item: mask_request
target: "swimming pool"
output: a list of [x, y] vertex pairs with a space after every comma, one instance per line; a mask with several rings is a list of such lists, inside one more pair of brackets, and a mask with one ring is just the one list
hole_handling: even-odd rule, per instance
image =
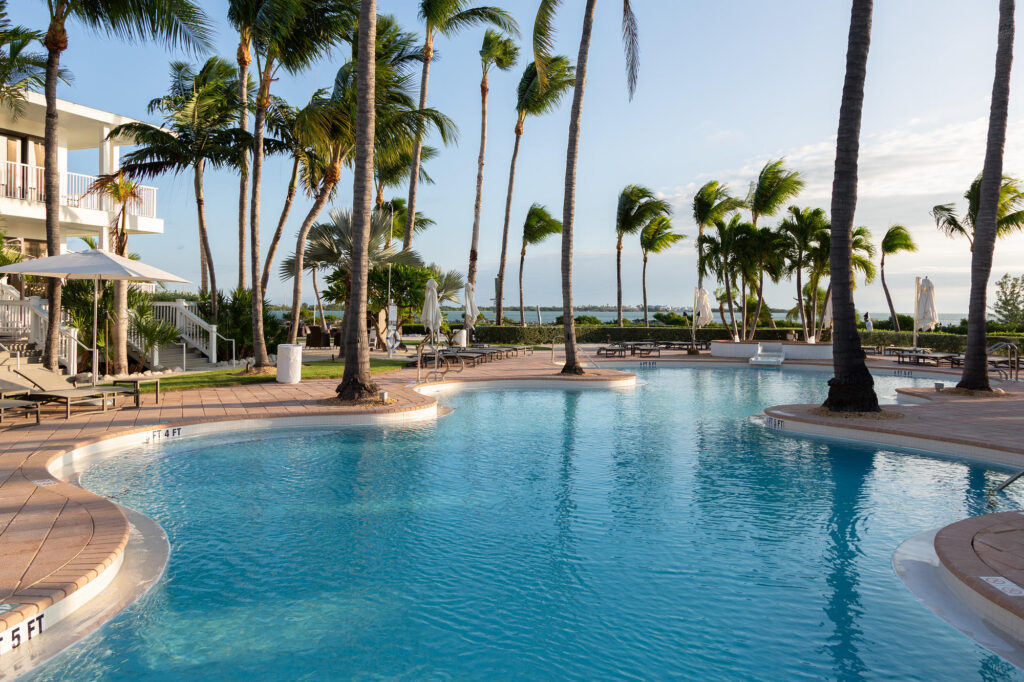
[[[464, 391], [441, 398], [454, 412], [434, 423], [410, 427], [359, 427], [340, 431], [254, 432], [251, 439], [206, 438], [132, 449], [93, 463], [81, 478], [85, 486], [156, 518], [170, 537], [173, 551], [163, 583], [95, 635], [36, 673], [31, 679], [472, 679], [497, 678], [554, 679], [636, 678], [765, 679], [817, 678], [1024, 679], [1020, 672], [941, 622], [904, 588], [890, 566], [892, 551], [907, 537], [969, 515], [1020, 507], [1021, 493], [988, 495], [1006, 473], [967, 463], [847, 444], [792, 438], [764, 430], [746, 419], [766, 406], [822, 398], [826, 376], [820, 372], [669, 368], [637, 371], [645, 384], [631, 391]], [[891, 395], [895, 386], [931, 383], [891, 377], [878, 379], [879, 394]]]

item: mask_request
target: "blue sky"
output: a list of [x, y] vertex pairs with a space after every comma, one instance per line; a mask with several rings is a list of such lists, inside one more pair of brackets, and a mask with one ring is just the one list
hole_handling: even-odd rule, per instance
[[[691, 301], [695, 279], [689, 201], [695, 188], [710, 179], [726, 181], [740, 195], [763, 162], [782, 156], [807, 176], [807, 188], [795, 203], [828, 208], [850, 3], [815, 0], [690, 2], [651, 0], [634, 3], [641, 31], [640, 87], [632, 103], [626, 96], [617, 1], [606, 0], [598, 6], [584, 109], [576, 217], [576, 301], [581, 304], [614, 302], [614, 207], [618, 192], [628, 183], [646, 184], [674, 202], [677, 228], [691, 237], [667, 254], [653, 256], [647, 273], [651, 304], [683, 305]], [[878, 241], [887, 226], [898, 221], [912, 229], [921, 251], [889, 260], [888, 279], [899, 309], [911, 310], [914, 275], [929, 275], [936, 281], [939, 312], [966, 311], [970, 255], [966, 244], [938, 234], [928, 212], [933, 205], [959, 199], [982, 165], [995, 47], [997, 0], [892, 0], [876, 4], [864, 112], [858, 224], [868, 225]], [[479, 136], [479, 49], [483, 28], [437, 42], [440, 58], [432, 67], [429, 103], [454, 118], [461, 131], [459, 145], [445, 148], [428, 169], [437, 184], [421, 188], [418, 207], [439, 225], [417, 239], [416, 247], [427, 261], [466, 270]], [[76, 25], [69, 28], [70, 46], [62, 62], [74, 75], [74, 83], [60, 88], [61, 98], [153, 122], [145, 105], [166, 88], [168, 61], [191, 57], [159, 46], [125, 44]], [[528, 206], [536, 201], [561, 214], [568, 103], [558, 112], [527, 122], [517, 171], [506, 304], [518, 300], [515, 284], [519, 231]], [[513, 139], [515, 89], [525, 60], [511, 72], [492, 74], [478, 302], [484, 305], [497, 267], [507, 174]], [[158, 212], [166, 221], [165, 235], [136, 237], [131, 246], [147, 261], [198, 281], [198, 254], [191, 177], [159, 178]], [[208, 217], [220, 282], [235, 282], [237, 178], [225, 172], [210, 172], [207, 184]], [[558, 242], [554, 239], [528, 252], [525, 289], [528, 303], [560, 304]], [[283, 76], [273, 90], [293, 103], [305, 102], [314, 88], [329, 86], [346, 53], [342, 50], [299, 76]], [[289, 170], [286, 161], [271, 159], [263, 187], [263, 243], [267, 244], [281, 206]], [[1012, 97], [1005, 172], [1024, 176], [1024, 136], [1019, 98]], [[565, 0], [560, 15], [558, 51], [575, 58], [584, 0]], [[1024, 272], [1024, 235], [998, 244], [993, 275]], [[215, 24], [217, 52], [233, 59], [237, 38], [226, 24], [225, 2], [205, 0], [203, 4]], [[630, 243], [624, 255], [624, 301], [640, 302], [640, 251]], [[13, 21], [45, 29], [44, 4], [39, 0], [20, 0], [9, 7]], [[418, 29], [414, 0], [378, 0], [379, 12], [395, 14], [404, 27]], [[858, 308], [883, 311], [884, 299], [879, 283], [857, 288]], [[528, 31], [536, 8], [535, 0], [505, 0], [504, 4]], [[793, 305], [792, 284], [770, 287], [767, 301], [777, 307]], [[297, 203], [285, 234], [289, 250], [309, 202]], [[351, 172], [345, 170], [334, 206], [346, 207], [351, 201]], [[268, 297], [283, 303], [291, 291], [274, 277]], [[95, 172], [94, 159], [76, 158], [83, 172]]]

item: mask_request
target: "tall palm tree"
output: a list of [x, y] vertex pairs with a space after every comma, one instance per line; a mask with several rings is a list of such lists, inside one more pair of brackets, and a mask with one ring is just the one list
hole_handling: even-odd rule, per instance
[[[672, 208], [668, 202], [657, 198], [652, 190], [641, 185], [629, 184], [620, 192], [617, 203], [615, 231], [617, 236], [616, 247], [617, 305], [617, 320], [619, 328], [623, 326], [622, 303], [622, 279], [621, 275], [623, 242], [625, 235], [642, 234], [646, 227], [658, 218], [671, 216]], [[643, 262], [646, 264], [646, 255]]]
[[525, 326], [525, 313], [523, 279], [524, 265], [527, 246], [539, 244], [549, 236], [560, 233], [563, 225], [551, 215], [547, 208], [538, 203], [533, 203], [529, 210], [523, 228], [522, 243], [519, 273], [520, 325]]
[[[128, 40], [159, 39], [172, 46], [202, 49], [208, 46], [210, 34], [205, 14], [193, 0], [46, 0], [48, 26], [43, 42], [47, 55], [44, 89], [46, 108], [44, 132], [44, 175], [47, 252], [52, 256], [60, 254], [61, 234], [59, 218], [60, 184], [58, 161], [58, 132], [57, 83], [61, 76], [60, 57], [68, 46], [67, 24], [69, 20], [77, 21], [92, 29]], [[57, 370], [60, 315], [49, 315], [43, 362], [48, 369]], [[61, 311], [61, 283], [57, 278], [48, 278], [48, 304], [51, 311]]]
[[[115, 174], [98, 178], [91, 186], [89, 190], [103, 195], [118, 207], [114, 220], [110, 227], [111, 243], [114, 253], [124, 257], [128, 257], [127, 246], [128, 235], [127, 228], [127, 219], [130, 207], [139, 205], [142, 199], [141, 187], [136, 183], [125, 176], [124, 172], [120, 171]], [[129, 373], [127, 343], [129, 322], [128, 299], [128, 282], [124, 280], [116, 280], [112, 283], [115, 320], [113, 331], [114, 354], [109, 374], [119, 375]]]
[[852, 237], [857, 196], [859, 141], [872, 16], [873, 0], [852, 0], [845, 78], [841, 103], [837, 136], [835, 170], [832, 190], [830, 267], [832, 291], [833, 331], [832, 335], [834, 376], [829, 382], [829, 392], [823, 407], [834, 412], [874, 412], [880, 410], [871, 375], [867, 368], [857, 328], [852, 285]]
[[12, 25], [7, 16], [7, 0], [0, 0], [0, 109], [8, 108], [17, 119], [22, 114], [25, 98], [24, 93], [29, 90], [37, 90], [44, 87], [47, 58], [44, 54], [30, 51], [29, 48], [43, 37], [42, 33], [17, 25]]
[[122, 170], [130, 177], [151, 177], [169, 172], [192, 171], [201, 256], [200, 260], [202, 289], [211, 291], [211, 313], [217, 315], [216, 276], [206, 223], [204, 183], [204, 174], [207, 166], [217, 167], [230, 164], [237, 155], [237, 149], [248, 145], [248, 135], [233, 126], [234, 116], [237, 110], [235, 70], [230, 63], [219, 57], [212, 57], [197, 71], [184, 61], [171, 63], [171, 82], [168, 94], [150, 101], [149, 111], [163, 113], [164, 128], [138, 122], [127, 123], [113, 129], [110, 135], [129, 139], [140, 148], [125, 156]]
[[[766, 274], [773, 283], [779, 282], [785, 270], [786, 265], [785, 254], [787, 241], [785, 235], [775, 228], [761, 227], [752, 232], [749, 243], [749, 251], [754, 267], [757, 284], [757, 303], [750, 328], [749, 339], [754, 339], [758, 322], [762, 311], [764, 298], [764, 282]], [[775, 328], [774, 321], [769, 315], [772, 328]]]
[[739, 213], [733, 213], [728, 222], [723, 219], [715, 220], [715, 233], [706, 233], [697, 240], [701, 242], [697, 250], [700, 255], [698, 265], [702, 277], [711, 274], [723, 283], [733, 338], [740, 338], [735, 319], [733, 288], [736, 280], [735, 270], [737, 263], [738, 243], [741, 234], [748, 227], [753, 227], [748, 223], [744, 223]]
[[999, 201], [1007, 123], [1013, 49], [1015, 0], [1000, 0], [995, 73], [993, 84], [985, 158], [980, 186], [971, 273], [971, 288], [968, 321], [968, 334], [963, 373], [958, 388], [990, 391], [986, 346], [986, 320], [987, 308], [986, 293], [991, 270], [995, 241], [1000, 231]]
[[496, 315], [495, 324], [499, 325], [503, 324], [503, 304], [504, 280], [511, 220], [511, 208], [517, 161], [526, 118], [530, 116], [539, 116], [555, 110], [565, 95], [575, 82], [575, 69], [566, 57], [560, 55], [546, 59], [546, 67], [547, 79], [542, 82], [539, 76], [536, 63], [532, 62], [527, 66], [517, 88], [517, 121], [514, 129], [515, 139], [509, 174], [502, 237], [502, 244], [496, 288]]
[[352, 255], [350, 263], [350, 281], [345, 319], [344, 338], [344, 372], [342, 380], [336, 390], [338, 397], [343, 400], [357, 400], [375, 396], [378, 386], [373, 382], [370, 370], [366, 320], [367, 308], [367, 282], [369, 271], [368, 252], [371, 230], [373, 199], [373, 162], [375, 138], [376, 70], [376, 29], [377, 25], [376, 0], [360, 0], [358, 23], [356, 94], [357, 113], [356, 118], [352, 227]]
[[[741, 199], [730, 196], [727, 185], [716, 181], [709, 181], [700, 187], [695, 194], [692, 203], [692, 212], [694, 221], [698, 229], [698, 246], [700, 236], [703, 236], [705, 229], [712, 226], [719, 220], [723, 220], [730, 214], [744, 206], [745, 202]], [[698, 289], [703, 286], [703, 275], [698, 267]]]
[[885, 278], [885, 260], [887, 255], [894, 255], [901, 252], [917, 252], [917, 247], [908, 229], [902, 225], [894, 224], [888, 228], [881, 242], [880, 278], [890, 312], [893, 328], [897, 332], [901, 332], [899, 322]]
[[271, 105], [271, 86], [282, 70], [291, 74], [301, 73], [343, 40], [351, 40], [357, 17], [352, 0], [261, 0], [259, 10], [253, 15], [255, 22], [251, 27], [251, 37], [257, 73], [257, 89], [254, 114], [250, 198], [250, 230], [249, 241], [254, 365], [259, 369], [270, 366], [263, 326], [263, 301], [260, 234], [260, 205], [268, 110]]
[[[419, 109], [426, 109], [430, 67], [434, 54], [434, 41], [437, 34], [451, 38], [465, 28], [482, 25], [491, 25], [512, 36], [518, 36], [518, 25], [507, 11], [493, 6], [473, 6], [473, 0], [418, 0], [418, 17], [424, 22], [425, 38], [422, 50], [422, 73], [420, 83]], [[421, 153], [423, 141], [423, 130], [415, 137], [409, 181], [409, 193], [408, 197], [409, 215], [407, 219], [403, 248], [407, 250], [411, 247], [414, 231], [412, 221], [415, 215]]]
[[[973, 253], [976, 228], [979, 212], [982, 178], [980, 173], [974, 180], [964, 195], [967, 202], [967, 209], [961, 218], [957, 214], [953, 203], [949, 203], [935, 206], [931, 212], [938, 229], [949, 237], [966, 237]], [[1001, 238], [1024, 229], [1024, 190], [1021, 185], [1021, 180], [1004, 175], [998, 191], [996, 215], [996, 237]]]
[[[818, 291], [821, 280], [825, 277], [829, 277], [829, 282], [821, 301], [822, 305], [818, 318], [817, 327], [811, 326], [816, 338], [820, 339], [824, 330], [826, 321], [824, 313], [826, 305], [832, 294], [831, 263], [830, 265], [831, 238], [828, 231], [823, 231], [811, 253], [811, 273], [809, 285], [814, 293], [810, 310], [818, 310]], [[851, 289], [857, 288], [855, 275], [861, 274], [866, 285], [873, 282], [877, 272], [873, 259], [876, 251], [869, 228], [860, 225], [851, 231]]]
[[[568, 135], [563, 203], [562, 264], [563, 311], [566, 361], [561, 373], [582, 375], [583, 369], [579, 361], [573, 313], [572, 278], [573, 235], [575, 207], [576, 181], [582, 114], [582, 107], [596, 4], [596, 0], [586, 0], [579, 50], [576, 65], [577, 69]], [[562, 0], [541, 0], [536, 17], [533, 37], [535, 58], [541, 84], [546, 83], [548, 58], [553, 50], [555, 13]], [[639, 50], [637, 22], [629, 0], [622, 0], [622, 36], [626, 59], [627, 87], [630, 98], [635, 94], [639, 64]]]
[[[389, 246], [392, 239], [402, 241], [407, 217], [407, 207], [405, 198], [395, 197], [379, 206], [378, 211], [393, 217], [391, 230], [388, 239]], [[417, 212], [414, 219], [414, 229], [418, 235], [435, 226], [436, 222], [421, 212]]]
[[806, 317], [803, 297], [804, 293], [802, 277], [804, 271], [809, 265], [809, 255], [816, 243], [821, 241], [823, 235], [827, 233], [830, 227], [829, 221], [823, 209], [800, 208], [792, 205], [788, 211], [788, 217], [780, 222], [779, 229], [788, 239], [787, 255], [788, 271], [796, 276], [797, 306], [800, 312], [800, 319], [805, 341], [810, 337], [810, 331]]
[[[252, 62], [252, 50], [253, 28], [260, 20], [258, 15], [262, 11], [272, 10], [273, 4], [261, 0], [228, 0], [228, 20], [239, 33], [239, 43], [236, 52], [236, 59], [238, 66], [238, 78], [239, 128], [248, 133], [248, 116], [251, 103], [248, 90], [249, 84], [249, 67]], [[249, 153], [243, 153], [238, 162], [239, 177], [238, 222], [238, 275], [236, 289], [244, 289], [246, 282], [246, 252], [248, 217]], [[267, 272], [265, 268], [262, 285], [265, 290]]]
[[485, 33], [480, 53], [482, 73], [480, 86], [481, 100], [481, 131], [474, 208], [474, 215], [467, 277], [469, 284], [475, 292], [477, 270], [478, 248], [482, 202], [483, 179], [487, 137], [487, 102], [489, 90], [489, 73], [492, 66], [504, 71], [511, 69], [518, 59], [519, 49], [513, 40], [500, 34], [492, 29], [488, 29]]
[[643, 256], [642, 283], [644, 318], [645, 327], [649, 326], [646, 275], [649, 255], [660, 253], [668, 250], [676, 243], [684, 239], [686, 235], [674, 232], [670, 218], [665, 215], [658, 215], [645, 225], [640, 234], [640, 245]]

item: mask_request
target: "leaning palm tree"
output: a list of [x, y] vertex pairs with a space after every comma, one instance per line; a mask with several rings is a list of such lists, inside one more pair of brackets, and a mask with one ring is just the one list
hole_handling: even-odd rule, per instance
[[[744, 206], [745, 202], [741, 199], [730, 196], [727, 185], [716, 181], [709, 181], [700, 187], [695, 194], [692, 203], [692, 209], [693, 219], [698, 229], [698, 243], [706, 228], [713, 226], [719, 220], [724, 220], [726, 216]], [[698, 288], [702, 287], [702, 273], [698, 269]]]
[[514, 129], [515, 139], [509, 172], [498, 274], [496, 280], [496, 324], [501, 326], [503, 319], [503, 305], [504, 279], [508, 250], [508, 244], [511, 221], [511, 210], [517, 161], [526, 118], [530, 116], [539, 116], [555, 110], [565, 95], [575, 82], [575, 71], [567, 57], [560, 55], [546, 59], [546, 80], [541, 82], [536, 63], [532, 62], [527, 66], [517, 88], [517, 121]]
[[[114, 253], [123, 257], [127, 257], [127, 221], [130, 208], [139, 204], [142, 198], [141, 186], [126, 177], [122, 170], [115, 174], [98, 178], [91, 186], [89, 191], [103, 195], [118, 207], [114, 220], [110, 227], [111, 245]], [[114, 324], [113, 337], [114, 355], [109, 373], [116, 375], [128, 373], [127, 343], [129, 323], [128, 296], [128, 281], [116, 279], [113, 283]]]
[[[617, 320], [619, 328], [623, 326], [622, 303], [622, 255], [624, 236], [642, 233], [656, 218], [672, 216], [672, 207], [667, 201], [657, 198], [652, 190], [641, 185], [629, 184], [620, 192], [617, 203], [615, 228], [617, 237], [616, 246], [617, 306]], [[646, 265], [646, 255], [644, 261]]]
[[702, 277], [712, 275], [724, 284], [725, 299], [728, 306], [732, 337], [738, 340], [739, 334], [735, 319], [733, 288], [735, 284], [739, 235], [751, 224], [744, 223], [739, 213], [734, 213], [727, 223], [724, 219], [715, 220], [715, 233], [707, 232], [697, 240], [701, 241], [698, 250], [700, 257], [698, 264]]
[[[425, 38], [422, 50], [423, 58], [420, 86], [419, 109], [426, 109], [430, 66], [434, 56], [434, 41], [437, 34], [451, 38], [465, 28], [482, 25], [491, 25], [513, 36], [518, 36], [518, 26], [510, 14], [501, 8], [490, 6], [473, 6], [472, 0], [418, 0], [418, 15], [425, 28]], [[412, 220], [415, 215], [421, 153], [423, 141], [423, 130], [415, 138], [409, 181], [409, 193], [408, 197], [409, 215], [407, 219], [403, 248], [407, 250], [411, 247], [414, 232]]]
[[526, 250], [528, 245], [535, 245], [540, 243], [550, 236], [561, 232], [562, 224], [551, 216], [547, 208], [538, 203], [533, 203], [530, 208], [524, 223], [519, 271], [520, 325], [525, 326], [525, 313], [523, 279]]
[[901, 332], [899, 322], [885, 278], [885, 260], [887, 255], [894, 255], [901, 252], [917, 252], [917, 247], [908, 229], [902, 225], [894, 224], [888, 228], [881, 242], [880, 278], [890, 312], [893, 328], [897, 332]]
[[[755, 336], [758, 322], [760, 318], [764, 300], [764, 283], [766, 274], [773, 283], [778, 283], [785, 271], [786, 265], [785, 253], [788, 242], [784, 234], [777, 229], [762, 227], [753, 231], [750, 238], [749, 249], [757, 281], [757, 302], [750, 329], [749, 339], [753, 340]], [[772, 328], [775, 328], [774, 319], [769, 316]]]
[[12, 25], [7, 16], [6, 0], [0, 0], [0, 109], [8, 108], [16, 119], [23, 114], [25, 97], [24, 93], [29, 90], [38, 90], [44, 86], [47, 58], [44, 54], [30, 51], [31, 46], [42, 39], [42, 34], [23, 26]]
[[[967, 239], [973, 253], [974, 247], [976, 224], [978, 219], [981, 193], [982, 175], [978, 174], [964, 195], [967, 202], [967, 209], [961, 218], [957, 214], [953, 203], [949, 203], [935, 206], [931, 212], [938, 229], [949, 237], [963, 237]], [[1021, 181], [1004, 175], [998, 191], [996, 215], [996, 237], [1001, 238], [1024, 229], [1024, 192]]]
[[[60, 177], [58, 157], [57, 81], [61, 78], [60, 57], [68, 46], [67, 22], [77, 21], [90, 28], [130, 40], [160, 39], [172, 45], [203, 50], [209, 43], [210, 33], [205, 15], [194, 0], [72, 0], [57, 2], [46, 0], [48, 26], [43, 42], [47, 55], [44, 89], [46, 108], [44, 131], [44, 178], [46, 213], [45, 223], [48, 255], [59, 255], [62, 238], [60, 226]], [[43, 364], [56, 372], [58, 363], [57, 352], [59, 337], [60, 315], [49, 315], [47, 337], [43, 354]], [[48, 278], [48, 299], [49, 311], [61, 310], [61, 283], [57, 278]]]
[[665, 252], [678, 242], [685, 239], [686, 235], [674, 232], [671, 220], [665, 215], [658, 215], [645, 225], [640, 234], [640, 245], [643, 256], [642, 283], [644, 318], [644, 327], [649, 326], [646, 275], [649, 255]]
[[192, 170], [200, 248], [201, 289], [211, 291], [211, 313], [217, 315], [216, 276], [206, 222], [204, 182], [204, 174], [207, 166], [218, 167], [230, 164], [235, 157], [237, 148], [248, 144], [247, 135], [232, 127], [236, 106], [235, 71], [231, 64], [219, 57], [211, 57], [198, 72], [184, 62], [171, 63], [171, 82], [168, 94], [149, 102], [149, 111], [162, 113], [165, 120], [163, 128], [139, 122], [123, 124], [112, 130], [110, 135], [127, 138], [140, 147], [124, 157], [123, 170], [129, 177], [151, 177], [170, 172], [178, 173]]
[[830, 224], [823, 209], [814, 209], [791, 206], [788, 211], [788, 217], [780, 222], [779, 229], [788, 239], [786, 254], [788, 262], [787, 270], [796, 277], [797, 307], [800, 312], [800, 319], [805, 341], [811, 336], [808, 321], [804, 313], [806, 308], [803, 301], [804, 291], [802, 278], [805, 270], [810, 264], [810, 255], [815, 246], [829, 230]]
[[336, 390], [338, 397], [343, 400], [359, 400], [375, 395], [378, 388], [372, 379], [369, 360], [369, 345], [367, 337], [367, 283], [369, 271], [368, 253], [373, 213], [373, 163], [376, 120], [375, 116], [376, 92], [376, 0], [360, 0], [358, 23], [356, 94], [357, 115], [356, 119], [352, 227], [352, 248], [349, 272], [350, 277], [343, 329], [344, 349], [344, 372], [342, 380]]
[[477, 269], [478, 248], [482, 203], [483, 181], [487, 136], [487, 101], [489, 90], [489, 73], [492, 66], [504, 71], [511, 69], [518, 59], [519, 49], [511, 38], [503, 36], [492, 29], [487, 29], [480, 52], [482, 75], [480, 86], [481, 98], [481, 131], [474, 206], [474, 215], [467, 277], [469, 285], [475, 290]]
[[1007, 123], [1013, 49], [1015, 0], [1000, 0], [996, 61], [985, 158], [980, 186], [971, 273], [971, 288], [968, 321], [968, 334], [963, 373], [958, 388], [990, 391], [986, 346], [986, 318], [987, 310], [986, 293], [991, 270], [995, 242], [1000, 230], [999, 201]]
[[834, 376], [829, 382], [829, 392], [823, 407], [834, 412], [876, 412], [880, 410], [871, 374], [867, 368], [857, 328], [853, 296], [852, 241], [857, 194], [859, 142], [871, 24], [873, 0], [852, 0], [845, 78], [840, 109], [831, 208], [831, 227], [830, 268], [832, 288], [833, 333], [832, 337]]
[[[830, 259], [831, 247], [831, 238], [828, 231], [822, 231], [817, 243], [810, 254], [811, 268], [809, 284], [813, 292], [811, 310], [818, 310], [818, 296], [819, 284], [823, 278], [828, 277], [829, 282], [821, 300], [822, 307], [818, 317], [817, 327], [812, 326], [815, 338], [820, 339], [825, 328], [826, 320], [824, 313], [826, 304], [832, 295], [832, 284]], [[865, 285], [873, 282], [877, 272], [873, 259], [877, 252], [869, 228], [859, 225], [851, 231], [851, 290], [856, 288], [856, 274], [862, 275]]]
[[[573, 313], [572, 278], [573, 235], [575, 207], [576, 182], [583, 100], [596, 4], [596, 0], [586, 0], [580, 44], [576, 65], [577, 69], [568, 135], [563, 202], [562, 260], [561, 267], [566, 361], [561, 373], [572, 374], [583, 374], [578, 354]], [[555, 13], [562, 0], [541, 0], [536, 17], [533, 37], [535, 60], [541, 84], [546, 84], [548, 76], [547, 65], [553, 48]], [[623, 0], [622, 35], [626, 58], [627, 84], [630, 99], [635, 94], [639, 64], [639, 49], [637, 24], [629, 0]]]

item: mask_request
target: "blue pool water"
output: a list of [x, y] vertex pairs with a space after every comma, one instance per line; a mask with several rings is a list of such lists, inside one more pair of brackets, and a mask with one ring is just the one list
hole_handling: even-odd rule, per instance
[[[907, 593], [890, 566], [893, 549], [907, 537], [969, 515], [1021, 506], [1019, 493], [988, 495], [1006, 473], [962, 462], [843, 444], [792, 438], [766, 431], [746, 419], [767, 405], [821, 399], [826, 375], [814, 372], [692, 369], [639, 370], [645, 384], [632, 391], [469, 391], [442, 398], [454, 413], [423, 426], [254, 434], [250, 440], [207, 439], [138, 448], [96, 462], [82, 477], [86, 486], [156, 518], [168, 532], [173, 549], [164, 581], [105, 628], [34, 675], [33, 680], [628, 679], [1024, 679], [1020, 672], [950, 628]], [[888, 377], [877, 382], [883, 397], [913, 380]]]

